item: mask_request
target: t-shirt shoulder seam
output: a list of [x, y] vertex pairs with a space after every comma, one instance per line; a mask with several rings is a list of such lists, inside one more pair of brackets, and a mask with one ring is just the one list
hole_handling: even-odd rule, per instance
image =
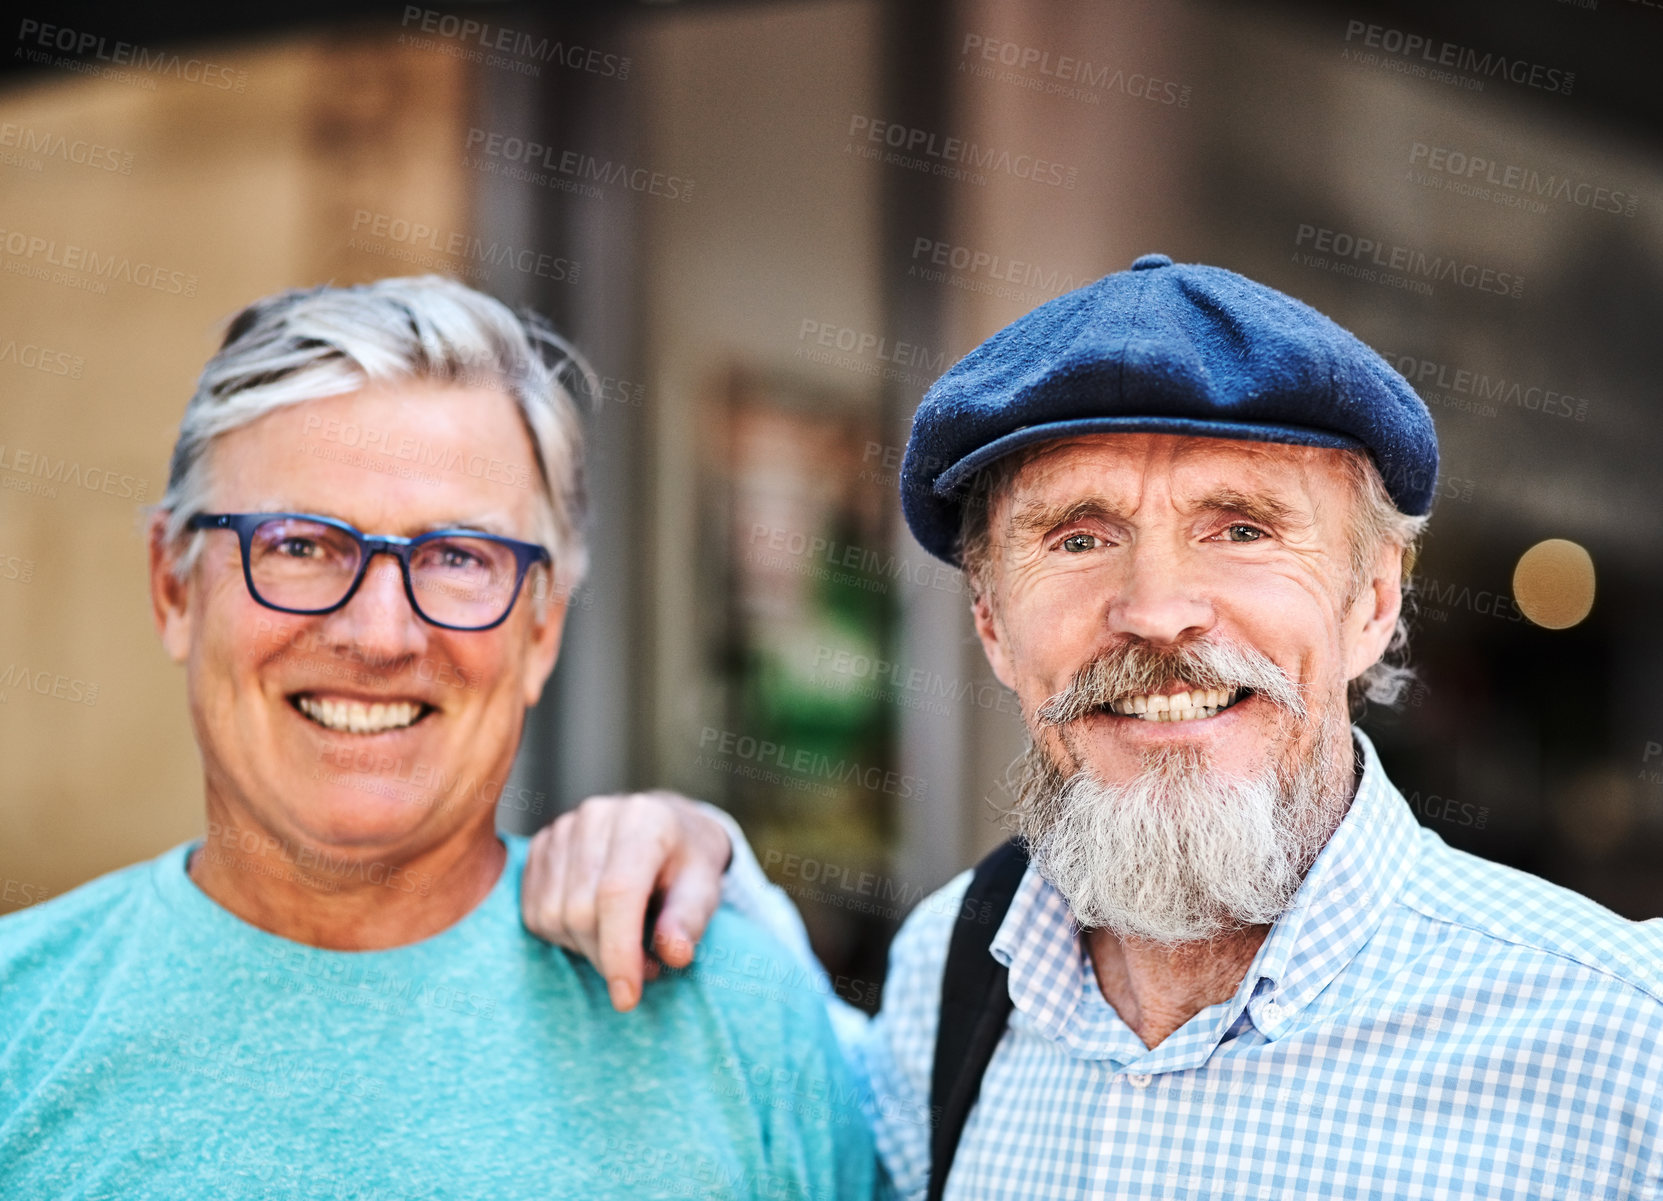
[[[23, 937], [28, 937], [27, 931], [46, 929], [71, 920], [78, 926], [83, 925], [89, 908], [100, 912], [146, 899], [146, 890], [151, 888], [150, 860], [144, 860], [105, 872], [70, 889], [4, 915], [9, 927]], [[0, 926], [0, 943], [4, 943], [7, 926]]]

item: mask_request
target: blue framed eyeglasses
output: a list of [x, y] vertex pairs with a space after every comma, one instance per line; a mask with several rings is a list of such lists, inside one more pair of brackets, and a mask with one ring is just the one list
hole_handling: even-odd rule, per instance
[[407, 597], [415, 613], [430, 624], [448, 629], [474, 631], [495, 628], [507, 618], [533, 563], [553, 564], [549, 552], [540, 545], [466, 529], [442, 529], [411, 538], [366, 535], [343, 521], [313, 514], [269, 513], [194, 514], [186, 523], [190, 530], [227, 529], [238, 534], [245, 582], [252, 598], [265, 607], [292, 614], [323, 615], [344, 607], [360, 587], [373, 556], [386, 552], [398, 560]]

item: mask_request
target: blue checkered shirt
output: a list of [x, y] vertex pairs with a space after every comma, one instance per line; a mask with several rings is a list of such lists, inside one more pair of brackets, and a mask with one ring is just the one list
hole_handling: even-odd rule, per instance
[[[1229, 1000], [1203, 1008], [1154, 1049], [1146, 1047], [1104, 999], [1065, 901], [1030, 867], [994, 940], [991, 953], [1007, 966], [1014, 1009], [966, 1125], [946, 1191], [948, 1200], [1053, 1198], [1660, 1198], [1663, 1188], [1663, 922], [1631, 923], [1577, 894], [1450, 848], [1416, 820], [1359, 731], [1364, 768], [1353, 805]], [[919, 906], [895, 939], [880, 1015], [866, 1023], [845, 1008], [834, 1014], [850, 1060], [867, 1078], [877, 1143], [893, 1196], [923, 1197], [929, 1165], [929, 1092], [942, 970], [953, 921], [970, 877], [966, 872]], [[761, 918], [780, 896], [758, 903], [755, 876], [731, 889]]]

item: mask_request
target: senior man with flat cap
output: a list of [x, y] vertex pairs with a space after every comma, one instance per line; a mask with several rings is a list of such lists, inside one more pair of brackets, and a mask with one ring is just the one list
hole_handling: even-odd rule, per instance
[[[1018, 697], [1031, 742], [1016, 771], [1014, 841], [920, 906], [898, 934], [877, 1019], [836, 1011], [847, 1055], [871, 1086], [868, 1106], [888, 1184], [899, 1197], [1641, 1198], [1663, 1188], [1663, 938], [1573, 893], [1452, 849], [1419, 825], [1350, 715], [1362, 701], [1390, 702], [1402, 687], [1403, 588], [1435, 489], [1438, 450], [1429, 413], [1407, 382], [1359, 340], [1304, 304], [1229, 271], [1148, 254], [1125, 270], [1046, 304], [988, 339], [936, 382], [919, 407], [901, 477], [904, 514], [922, 546], [966, 571], [975, 628], [996, 676]], [[690, 801], [633, 797], [590, 803], [543, 833], [533, 847], [521, 904], [532, 927], [596, 958], [609, 978], [636, 979], [643, 909], [655, 885], [670, 886], [656, 933], [678, 942], [698, 935], [706, 908], [677, 901], [723, 870], [726, 856], [681, 856], [685, 833], [723, 822], [733, 848], [724, 883], [729, 901], [769, 918], [807, 954], [794, 909], [763, 877], [735, 825]]]

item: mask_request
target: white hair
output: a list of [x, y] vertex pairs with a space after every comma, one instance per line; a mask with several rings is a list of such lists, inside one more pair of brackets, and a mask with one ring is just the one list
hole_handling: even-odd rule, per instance
[[[581, 582], [588, 562], [582, 531], [585, 502], [582, 433], [576, 406], [563, 378], [571, 370], [588, 379], [593, 374], [583, 359], [536, 314], [516, 314], [499, 301], [447, 278], [432, 275], [385, 279], [361, 285], [287, 290], [252, 303], [231, 321], [219, 351], [208, 362], [186, 407], [171, 460], [168, 487], [157, 508], [166, 513], [165, 536], [172, 546], [185, 537], [188, 518], [201, 510], [210, 483], [208, 450], [215, 439], [283, 407], [380, 385], [413, 381], [502, 388], [515, 403], [534, 445], [540, 477], [538, 536], [552, 554], [557, 587], [568, 592]], [[181, 576], [189, 571], [200, 546], [200, 532], [175, 565]]]
[[1369, 702], [1388, 707], [1396, 706], [1415, 679], [1415, 671], [1408, 665], [1409, 619], [1415, 608], [1413, 571], [1429, 517], [1407, 515], [1398, 510], [1389, 497], [1382, 476], [1371, 458], [1362, 451], [1345, 451], [1343, 461], [1353, 492], [1351, 531], [1351, 575], [1346, 601], [1346, 608], [1369, 584], [1374, 552], [1384, 543], [1402, 549], [1402, 606], [1390, 640], [1380, 659], [1349, 683], [1348, 692], [1352, 713], [1360, 717]]

